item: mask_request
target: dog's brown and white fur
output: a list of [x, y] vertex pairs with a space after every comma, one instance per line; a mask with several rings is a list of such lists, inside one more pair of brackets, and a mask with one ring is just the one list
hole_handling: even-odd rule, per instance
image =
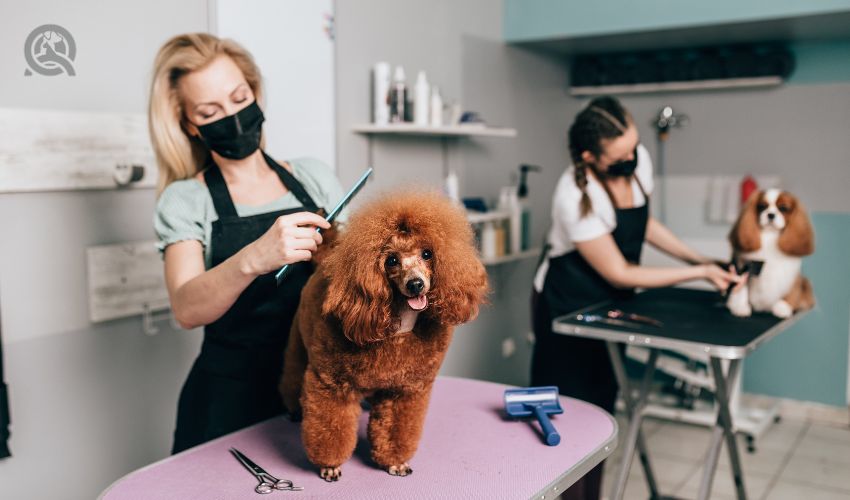
[[752, 312], [770, 312], [779, 318], [787, 318], [797, 311], [810, 308], [815, 304], [811, 284], [801, 273], [802, 257], [812, 254], [814, 250], [814, 236], [811, 224], [802, 204], [794, 195], [776, 188], [754, 193], [747, 202], [729, 236], [736, 262], [749, 261], [764, 261], [763, 266], [758, 276], [751, 276], [747, 284], [730, 294], [727, 305], [732, 314], [741, 317], [751, 316]]
[[475, 317], [487, 291], [487, 276], [474, 247], [473, 234], [463, 210], [438, 193], [401, 192], [379, 198], [354, 213], [329, 254], [305, 286], [288, 341], [281, 390], [286, 408], [294, 415], [303, 414], [302, 437], [308, 459], [319, 467], [322, 479], [335, 482], [341, 475], [341, 466], [355, 451], [361, 398], [371, 404], [368, 433], [373, 461], [392, 475], [405, 476], [412, 472], [409, 462], [418, 447], [431, 389], [456, 326]]

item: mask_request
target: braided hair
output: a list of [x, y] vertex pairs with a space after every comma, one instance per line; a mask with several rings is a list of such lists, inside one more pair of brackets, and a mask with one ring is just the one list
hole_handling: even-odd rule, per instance
[[582, 196], [580, 204], [581, 217], [588, 215], [592, 210], [592, 204], [586, 189], [588, 184], [587, 169], [595, 167], [586, 163], [582, 157], [583, 151], [589, 151], [594, 157], [598, 157], [602, 152], [601, 140], [619, 137], [624, 133], [632, 119], [628, 112], [616, 98], [608, 96], [601, 96], [593, 99], [576, 117], [568, 132], [569, 151], [574, 165], [574, 175], [576, 184], [582, 192]]

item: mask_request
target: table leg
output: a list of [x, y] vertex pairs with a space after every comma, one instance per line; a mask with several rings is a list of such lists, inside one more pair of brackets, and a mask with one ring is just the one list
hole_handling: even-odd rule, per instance
[[729, 406], [730, 402], [730, 388], [735, 386], [740, 375], [740, 360], [730, 360], [728, 374], [724, 375], [721, 359], [712, 357], [710, 361], [712, 371], [715, 382], [715, 397], [718, 411], [717, 420], [706, 456], [706, 461], [698, 496], [698, 500], [705, 500], [709, 498], [720, 452], [725, 437], [726, 441], [738, 500], [746, 500], [746, 495], [742, 469], [736, 440], [734, 427]]
[[641, 428], [643, 413], [657, 361], [658, 351], [653, 349], [647, 362], [637, 401], [633, 398], [631, 385], [626, 374], [624, 360], [616, 342], [606, 342], [609, 354], [618, 384], [626, 406], [626, 413], [629, 424], [622, 455], [622, 459], [612, 491], [609, 498], [619, 500], [623, 496], [635, 450], [637, 448], [646, 479], [651, 498], [659, 498], [657, 486], [650, 462], [644, 437]]

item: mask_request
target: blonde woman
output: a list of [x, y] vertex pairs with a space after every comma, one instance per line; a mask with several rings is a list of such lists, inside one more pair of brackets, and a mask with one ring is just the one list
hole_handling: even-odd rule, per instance
[[164, 44], [156, 57], [149, 106], [150, 133], [160, 172], [159, 194], [154, 223], [164, 260], [166, 282], [173, 313], [183, 328], [205, 327], [203, 345], [181, 392], [173, 448], [174, 453], [281, 413], [282, 405], [276, 386], [282, 370], [282, 354], [302, 288], [309, 275], [309, 266], [297, 266], [281, 287], [275, 286], [273, 272], [286, 264], [310, 260], [323, 238], [314, 229], [329, 227], [316, 211], [335, 205], [344, 193], [331, 168], [312, 158], [276, 162], [263, 151], [262, 76], [249, 53], [235, 42], [200, 33], [176, 36]]

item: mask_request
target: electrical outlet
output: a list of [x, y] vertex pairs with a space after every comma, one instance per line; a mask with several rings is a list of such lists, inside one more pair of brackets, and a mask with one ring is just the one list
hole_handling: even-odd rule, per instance
[[505, 338], [502, 342], [502, 354], [503, 358], [509, 358], [515, 353], [516, 349], [516, 344], [513, 338], [509, 337], [510, 338]]
[[536, 341], [536, 337], [533, 331], [528, 331], [526, 334], [526, 341], [527, 341], [529, 345], [534, 345]]

